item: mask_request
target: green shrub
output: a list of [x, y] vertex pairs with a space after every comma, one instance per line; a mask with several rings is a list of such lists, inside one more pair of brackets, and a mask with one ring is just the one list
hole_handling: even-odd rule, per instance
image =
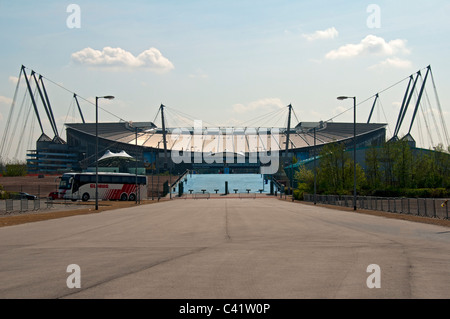
[[304, 200], [304, 194], [306, 193], [310, 193], [310, 188], [308, 184], [306, 183], [298, 183], [297, 189], [294, 189], [293, 194], [295, 200]]
[[448, 197], [450, 194], [449, 190], [444, 188], [421, 188], [417, 189], [407, 189], [403, 192], [405, 197], [420, 198], [441, 198]]
[[14, 164], [6, 164], [5, 167], [3, 174], [3, 175], [8, 177], [19, 176], [25, 176], [27, 173], [27, 168], [26, 164], [23, 164], [18, 163]]
[[294, 199], [297, 200], [303, 200], [303, 193], [301, 193], [299, 189], [295, 189], [293, 192]]
[[381, 197], [398, 197], [419, 198], [441, 198], [450, 197], [450, 190], [445, 188], [422, 188], [412, 189], [390, 188], [386, 188], [388, 189], [376, 190], [371, 192], [367, 195]]
[[2, 200], [11, 198], [11, 194], [7, 191], [6, 192], [1, 184], [0, 187], [0, 199], [2, 199]]

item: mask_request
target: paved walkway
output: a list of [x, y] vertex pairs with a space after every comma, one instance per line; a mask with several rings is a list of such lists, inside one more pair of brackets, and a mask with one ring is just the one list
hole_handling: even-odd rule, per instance
[[[0, 228], [0, 298], [211, 298], [215, 299], [248, 298], [264, 299], [296, 298], [450, 298], [450, 233], [448, 228], [318, 207], [267, 198], [255, 199], [176, 200], [88, 215], [77, 216]], [[80, 288], [67, 288], [67, 266], [76, 263], [80, 268]], [[371, 283], [381, 283], [380, 288], [369, 288], [367, 282], [369, 276], [376, 278]], [[379, 271], [367, 272], [369, 265], [379, 265]]]

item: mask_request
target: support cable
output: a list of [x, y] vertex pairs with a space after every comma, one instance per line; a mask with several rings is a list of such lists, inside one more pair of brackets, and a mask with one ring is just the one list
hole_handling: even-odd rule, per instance
[[[386, 122], [387, 124], [388, 122], [385, 112], [384, 111], [384, 109], [380, 98], [378, 101], [378, 102], [382, 111], [382, 112], [384, 116], [384, 118]], [[391, 127], [388, 124], [388, 129], [390, 134], [392, 135]]]
[[17, 96], [20, 84], [20, 81], [22, 73], [22, 69], [21, 67], [19, 74], [19, 75], [16, 86], [13, 99], [11, 105], [10, 111], [7, 120], [4, 132], [1, 143], [0, 150], [0, 160], [4, 159], [3, 158], [4, 153], [3, 153], [6, 142], [8, 139], [8, 137], [11, 121], [14, 113]]
[[418, 132], [419, 136], [419, 140], [421, 144], [421, 145], [425, 145], [423, 136], [422, 131], [422, 126], [421, 122], [420, 117], [417, 118]]
[[[417, 111], [418, 108], [420, 104], [423, 93], [428, 75], [429, 73], [429, 69], [428, 69], [424, 79], [423, 79], [421, 88], [419, 94], [414, 111], [412, 119], [408, 133], [410, 133], [410, 132], [412, 128]], [[422, 79], [422, 77], [419, 71], [418, 76], [419, 74]]]
[[[9, 144], [7, 145], [6, 154], [10, 154], [11, 148], [14, 141], [14, 136], [15, 138], [17, 128], [19, 124], [19, 120], [22, 115], [22, 114], [26, 100], [25, 100], [27, 95], [27, 91], [25, 91], [24, 94], [21, 106], [20, 106], [15, 123], [14, 124], [11, 136], [9, 140]], [[35, 95], [36, 93], [36, 89], [34, 93]], [[30, 108], [32, 102], [30, 102]]]
[[24, 138], [23, 138], [24, 136], [30, 115], [31, 111], [31, 104], [30, 106], [26, 111], [26, 115], [23, 119], [23, 125], [22, 130], [20, 134], [19, 141], [18, 141], [14, 157], [16, 159], [18, 159], [18, 154], [22, 145]]
[[[35, 98], [35, 94], [32, 93], [31, 88], [30, 82], [27, 77], [24, 66], [22, 66], [23, 71], [25, 80], [27, 85], [27, 87], [31, 101], [35, 111], [42, 134], [44, 131], [42, 124], [37, 107], [36, 101]], [[31, 80], [31, 75], [30, 78]], [[33, 70], [32, 72], [34, 72]]]
[[43, 106], [48, 118], [52, 129], [55, 136], [58, 136], [58, 132], [53, 121], [48, 107], [44, 96], [39, 85], [39, 83], [35, 75], [35, 73], [33, 70], [31, 73], [31, 77], [35, 80], [36, 88], [37, 89], [42, 102]]
[[[55, 85], [72, 94], [76, 94], [76, 93], [70, 90], [46, 77], [38, 73], [35, 74], [38, 74], [43, 78]], [[100, 106], [98, 106], [98, 108], [111, 115], [115, 117], [121, 121], [126, 122], [125, 120], [116, 115]], [[92, 102], [81, 96], [77, 94], [77, 96], [86, 102], [94, 106], [95, 108], [95, 102]], [[32, 70], [26, 67], [24, 68], [26, 68], [32, 71]]]
[[436, 119], [432, 105], [430, 102], [430, 100], [426, 89], [425, 88], [424, 93], [426, 100], [425, 99], [426, 104], [428, 107], [427, 112], [430, 113], [435, 127], [435, 131], [440, 142], [444, 142], [443, 141], [440, 131], [439, 126]]
[[[422, 111], [422, 116], [425, 124], [426, 130], [428, 134], [428, 138], [432, 145], [434, 144], [433, 140], [428, 123], [427, 118], [423, 111], [423, 109], [424, 108], [420, 107], [421, 113]], [[418, 94], [415, 90], [415, 97], [418, 102]], [[411, 129], [410, 129], [408, 133], [409, 135]], [[418, 104], [419, 106], [422, 104]]]
[[[380, 94], [398, 85], [404, 81], [410, 78], [410, 76], [408, 76], [401, 80], [382, 90], [377, 93]], [[337, 117], [353, 109], [353, 107], [351, 107], [347, 109], [334, 116], [328, 120], [323, 122], [331, 122]], [[362, 104], [375, 97], [375, 95], [373, 95], [358, 103], [357, 104], [356, 106], [358, 106]], [[427, 68], [423, 68], [422, 70], [426, 69]], [[419, 71], [420, 72], [420, 69]]]
[[35, 122], [36, 122], [33, 118], [33, 113], [32, 115], [32, 119], [31, 119], [29, 135], [28, 139], [27, 150], [31, 150], [33, 146], [34, 138]]
[[449, 135], [448, 133], [446, 124], [444, 118], [440, 101], [437, 91], [434, 79], [433, 73], [430, 66], [430, 73], [432, 81], [432, 83], [435, 95], [436, 101], [438, 108], [440, 116], [442, 127], [444, 132], [445, 140], [447, 145], [450, 145], [449, 139]]

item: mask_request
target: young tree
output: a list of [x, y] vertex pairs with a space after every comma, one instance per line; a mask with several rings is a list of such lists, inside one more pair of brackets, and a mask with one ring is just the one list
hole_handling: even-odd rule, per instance
[[413, 163], [413, 159], [411, 150], [409, 145], [407, 141], [403, 140], [398, 140], [392, 144], [393, 155], [393, 159], [392, 168], [394, 177], [396, 182], [396, 186], [402, 188], [408, 188], [412, 187]]
[[343, 178], [342, 169], [341, 169], [344, 165], [346, 159], [342, 157], [344, 153], [344, 148], [343, 144], [333, 143], [324, 146], [321, 152], [320, 157], [319, 172], [318, 177], [319, 183], [322, 189], [328, 192], [336, 193], [343, 188]]
[[381, 185], [381, 174], [380, 169], [381, 165], [380, 158], [380, 147], [371, 146], [366, 152], [365, 162], [366, 164], [366, 172], [368, 187], [371, 189], [378, 189]]
[[297, 193], [298, 191], [297, 199], [303, 199], [303, 194], [306, 193], [313, 193], [314, 191], [314, 172], [310, 170], [309, 170], [303, 165], [299, 167], [299, 171], [295, 173], [295, 178], [297, 182]]
[[298, 185], [302, 185], [302, 188], [309, 192], [314, 190], [314, 173], [312, 170], [308, 170], [304, 165], [299, 166], [299, 171], [295, 173], [295, 178], [297, 182]]
[[433, 153], [436, 166], [436, 171], [435, 171], [438, 176], [437, 184], [433, 187], [437, 187], [450, 188], [450, 153], [446, 152], [443, 145], [439, 144], [438, 146], [434, 148], [434, 152]]
[[415, 161], [414, 187], [417, 188], [433, 188], [437, 184], [439, 178], [436, 173], [436, 165], [434, 159], [434, 155], [430, 152], [426, 153], [420, 153], [416, 156]]
[[386, 188], [390, 186], [393, 186], [394, 184], [395, 179], [394, 178], [393, 167], [395, 159], [392, 144], [393, 146], [393, 142], [385, 142], [382, 147], [381, 150], [381, 169], [382, 185]]
[[27, 167], [26, 163], [17, 161], [18, 162], [13, 162], [6, 164], [4, 169], [3, 174], [5, 176], [10, 176], [8, 177], [15, 176], [25, 176], [27, 173]]
[[[327, 145], [322, 149], [319, 167], [318, 179], [321, 190], [327, 192], [336, 194], [343, 193], [351, 193], [353, 189], [354, 177], [354, 163], [349, 154], [345, 150], [345, 145], [342, 143], [333, 143], [328, 145]], [[356, 165], [357, 187], [360, 188], [365, 182], [365, 175], [360, 165]]]

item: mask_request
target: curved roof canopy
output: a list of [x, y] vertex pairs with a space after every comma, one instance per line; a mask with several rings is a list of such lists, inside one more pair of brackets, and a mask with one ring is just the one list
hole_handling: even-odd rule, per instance
[[[227, 127], [212, 128], [204, 127], [199, 130], [193, 126], [189, 128], [166, 128], [167, 150], [172, 151], [185, 151], [209, 153], [215, 154], [231, 152], [237, 154], [244, 154], [252, 152], [284, 150], [286, 146], [287, 128], [261, 128], [247, 127], [243, 128]], [[117, 123], [99, 123], [99, 138], [130, 145], [164, 150], [163, 129], [155, 127], [153, 123], [146, 123], [138, 128], [124, 122]], [[289, 149], [293, 150], [311, 147], [315, 144], [318, 146], [334, 142], [347, 141], [353, 139], [353, 123], [346, 123], [328, 122], [316, 131], [316, 138], [314, 142], [314, 132], [304, 123], [300, 123], [295, 128], [291, 128], [289, 136]], [[377, 123], [356, 123], [356, 135], [360, 136], [385, 131], [386, 124]], [[68, 131], [77, 132], [95, 137], [95, 123], [75, 123], [66, 124]]]

